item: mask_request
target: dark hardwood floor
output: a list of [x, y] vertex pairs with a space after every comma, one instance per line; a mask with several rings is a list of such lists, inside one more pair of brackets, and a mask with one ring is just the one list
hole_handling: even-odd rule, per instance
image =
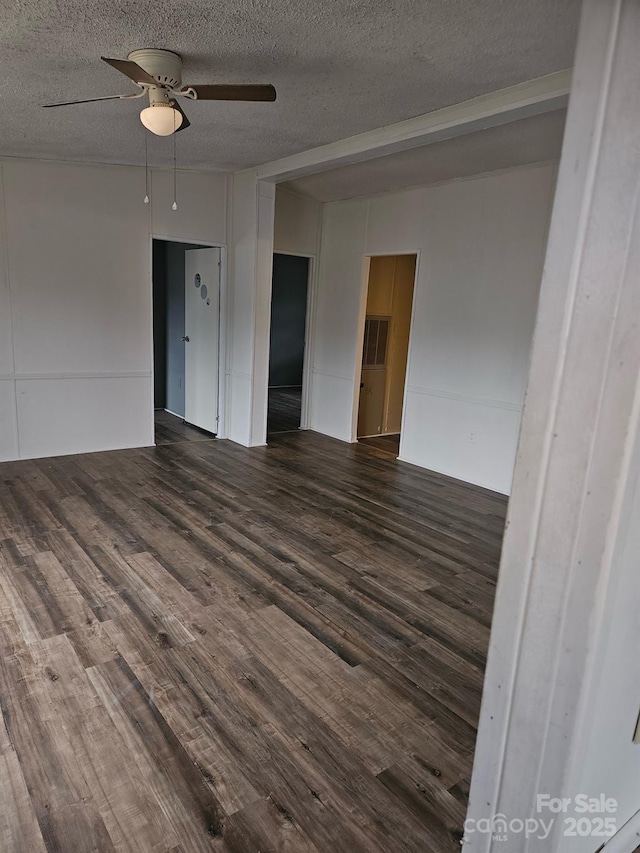
[[358, 438], [359, 442], [367, 446], [376, 448], [391, 454], [395, 457], [399, 455], [400, 434], [395, 434], [374, 436], [363, 438]]
[[375, 448], [344, 444], [306, 431], [272, 437], [269, 446], [247, 450], [226, 441], [188, 441], [152, 448], [10, 463], [0, 465], [0, 696], [4, 725], [0, 731], [0, 849], [5, 853], [116, 851], [341, 853], [446, 853], [458, 850], [470, 775], [506, 498], [396, 461]]
[[277, 433], [294, 431], [300, 428], [301, 421], [302, 391], [301, 387], [269, 388], [268, 395], [268, 407], [267, 430], [268, 435]]
[[183, 419], [164, 410], [155, 410], [154, 414], [155, 430], [155, 439], [156, 445], [165, 445], [185, 441], [203, 441], [212, 440], [216, 437], [208, 432], [192, 425], [185, 423]]

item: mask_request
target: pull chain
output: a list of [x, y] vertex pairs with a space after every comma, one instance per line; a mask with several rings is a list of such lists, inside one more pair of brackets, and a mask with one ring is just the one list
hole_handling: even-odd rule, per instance
[[148, 160], [148, 142], [147, 133], [145, 129], [144, 133], [145, 147], [145, 191], [144, 204], [150, 204], [149, 191], [149, 183]]
[[173, 199], [172, 210], [175, 211], [178, 209], [177, 200], [177, 183], [176, 160], [176, 112], [174, 109], [174, 132], [172, 136], [173, 138]]

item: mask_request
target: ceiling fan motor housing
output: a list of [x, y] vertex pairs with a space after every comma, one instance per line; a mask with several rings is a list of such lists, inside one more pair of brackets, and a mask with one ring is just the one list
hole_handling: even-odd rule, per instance
[[136, 63], [157, 80], [160, 86], [165, 86], [171, 89], [179, 89], [182, 84], [182, 59], [178, 54], [167, 50], [150, 48], [135, 50], [128, 55], [128, 59]]

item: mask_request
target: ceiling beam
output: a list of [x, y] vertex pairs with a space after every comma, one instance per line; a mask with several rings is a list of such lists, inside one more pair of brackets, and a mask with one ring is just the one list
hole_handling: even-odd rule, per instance
[[571, 70], [567, 69], [484, 95], [388, 126], [370, 131], [262, 165], [252, 169], [258, 180], [280, 182], [320, 172], [326, 169], [359, 162], [449, 139], [472, 132], [508, 123], [516, 120], [566, 107], [571, 86]]

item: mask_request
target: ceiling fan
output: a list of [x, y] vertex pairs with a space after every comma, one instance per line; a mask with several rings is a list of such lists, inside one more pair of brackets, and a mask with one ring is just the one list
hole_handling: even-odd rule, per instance
[[42, 105], [48, 108], [107, 100], [141, 98], [148, 94], [149, 105], [140, 112], [141, 123], [155, 135], [167, 136], [191, 126], [189, 120], [177, 101], [176, 97], [197, 100], [276, 101], [276, 91], [272, 85], [256, 84], [242, 85], [226, 84], [182, 85], [182, 59], [177, 53], [162, 49], [141, 49], [131, 52], [126, 60], [101, 57], [106, 62], [134, 82], [142, 91], [134, 93]]

